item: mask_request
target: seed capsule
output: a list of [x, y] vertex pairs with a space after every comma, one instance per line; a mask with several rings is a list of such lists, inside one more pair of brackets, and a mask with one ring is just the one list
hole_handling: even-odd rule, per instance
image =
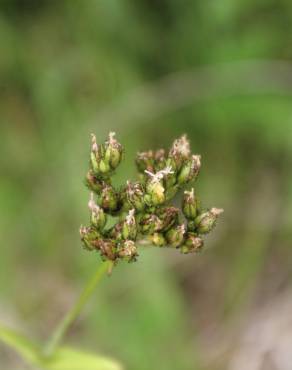
[[210, 210], [202, 213], [198, 216], [197, 216], [195, 220], [196, 230], [199, 234], [206, 234], [210, 232], [215, 226], [218, 218], [220, 214], [224, 212], [224, 209], [213, 208]]
[[187, 233], [185, 241], [182, 247], [181, 248], [181, 252], [184, 254], [199, 252], [202, 248], [204, 244], [203, 240], [195, 234], [193, 233]]
[[185, 191], [184, 194], [182, 204], [182, 209], [183, 213], [187, 219], [193, 219], [197, 216], [198, 200], [196, 196], [195, 195], [194, 190], [192, 187], [191, 191]]
[[172, 228], [166, 232], [166, 239], [169, 245], [173, 247], [178, 247], [183, 243], [185, 234], [185, 225], [183, 224]]

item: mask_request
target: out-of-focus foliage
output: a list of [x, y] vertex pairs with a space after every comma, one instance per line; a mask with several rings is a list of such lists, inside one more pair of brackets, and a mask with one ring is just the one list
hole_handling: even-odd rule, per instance
[[[78, 233], [79, 224], [87, 217], [87, 191], [81, 182], [87, 167], [89, 133], [94, 132], [103, 140], [107, 131], [115, 131], [127, 149], [126, 158], [117, 180], [121, 183], [136, 173], [131, 159], [138, 150], [168, 146], [176, 136], [187, 132], [194, 151], [202, 154], [203, 170], [197, 191], [208, 204], [216, 203], [225, 209], [224, 219], [214, 233], [210, 249], [201, 256], [186, 259], [174, 252], [145, 249], [138, 264], [119, 266], [112, 278], [104, 282], [89, 310], [71, 332], [68, 341], [119, 359], [130, 369], [227, 369], [228, 355], [212, 362], [212, 350], [228, 338], [224, 328], [234, 329], [239, 319], [248, 315], [248, 306], [257, 306], [289, 288], [292, 272], [291, 232], [292, 192], [291, 161], [292, 141], [292, 67], [291, 63], [292, 3], [288, 0], [156, 1], [2, 0], [0, 6], [0, 239], [2, 251], [0, 261], [0, 322], [22, 325], [31, 336], [45, 339], [99, 261], [81, 250]], [[19, 362], [1, 348], [0, 360], [15, 370]], [[163, 89], [163, 76], [167, 76], [172, 89]], [[239, 61], [246, 66], [244, 75], [238, 67]], [[224, 76], [219, 63], [225, 65]], [[269, 60], [269, 73], [264, 72]]]

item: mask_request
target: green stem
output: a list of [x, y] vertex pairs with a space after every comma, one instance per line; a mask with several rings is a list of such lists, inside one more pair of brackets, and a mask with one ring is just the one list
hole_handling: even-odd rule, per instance
[[71, 308], [62, 320], [53, 333], [44, 349], [44, 353], [47, 357], [53, 355], [71, 325], [76, 319], [87, 302], [93, 293], [97, 285], [102, 278], [106, 272], [111, 272], [113, 265], [113, 261], [107, 261], [102, 263], [91, 278], [88, 281], [85, 287], [80, 296], [76, 302]]

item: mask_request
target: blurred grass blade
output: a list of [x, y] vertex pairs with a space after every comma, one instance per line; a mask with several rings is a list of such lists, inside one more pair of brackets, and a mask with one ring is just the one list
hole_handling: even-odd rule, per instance
[[88, 352], [84, 352], [77, 349], [66, 347], [61, 347], [52, 358], [43, 365], [45, 369], [50, 370], [122, 370], [122, 366], [115, 361], [111, 359]]
[[6, 328], [0, 325], [0, 340], [18, 353], [28, 362], [35, 365], [39, 365], [40, 363], [39, 349], [28, 339], [22, 335], [18, 333], [13, 330]]

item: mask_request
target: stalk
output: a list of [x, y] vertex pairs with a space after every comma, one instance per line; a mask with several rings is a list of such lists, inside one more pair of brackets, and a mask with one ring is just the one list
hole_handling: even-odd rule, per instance
[[101, 280], [107, 272], [110, 273], [112, 269], [113, 265], [113, 261], [107, 261], [102, 263], [90, 278], [81, 294], [75, 303], [70, 309], [61, 321], [49, 339], [44, 349], [44, 354], [47, 356], [52, 356], [56, 351], [73, 322], [75, 321], [86, 304], [91, 297], [96, 287]]

